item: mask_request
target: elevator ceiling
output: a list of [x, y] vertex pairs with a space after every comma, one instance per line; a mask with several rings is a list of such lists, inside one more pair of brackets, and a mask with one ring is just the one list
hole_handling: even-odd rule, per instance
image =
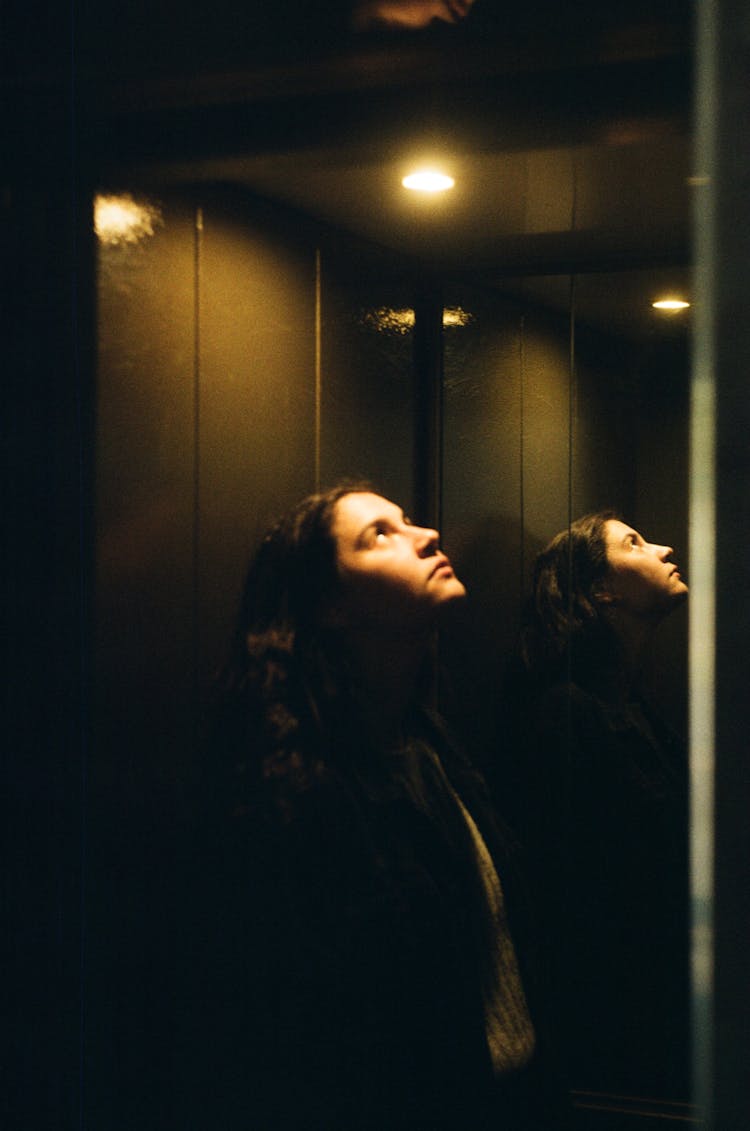
[[[619, 301], [608, 301], [606, 285], [582, 289], [592, 319], [628, 319], [643, 308], [642, 294], [666, 285], [689, 289], [692, 195], [701, 188], [701, 172], [691, 164], [691, 14], [684, 3], [640, 0], [600, 8], [586, 0], [572, 11], [545, 0], [524, 10], [477, 0], [466, 26], [407, 36], [347, 37], [330, 22], [318, 36], [307, 5], [277, 6], [275, 17], [256, 24], [235, 0], [224, 0], [202, 31], [182, 18], [182, 35], [176, 45], [152, 29], [147, 51], [133, 28], [102, 67], [92, 33], [81, 83], [104, 178], [114, 187], [128, 175], [180, 183], [223, 182], [287, 205], [323, 223], [443, 272], [466, 274], [506, 290], [517, 275], [551, 279], [570, 272], [623, 275]], [[401, 176], [425, 156], [442, 162], [456, 179], [455, 187], [439, 199], [419, 199], [401, 187]], [[550, 282], [545, 293], [554, 305], [560, 288]]]

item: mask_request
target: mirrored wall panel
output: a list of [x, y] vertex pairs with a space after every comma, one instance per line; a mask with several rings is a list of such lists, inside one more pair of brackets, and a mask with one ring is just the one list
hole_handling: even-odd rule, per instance
[[[445, 332], [443, 510], [445, 539], [469, 588], [467, 615], [443, 636], [447, 702], [495, 789], [497, 802], [524, 847], [543, 924], [543, 964], [566, 1068], [575, 1091], [599, 1093], [599, 1103], [618, 1105], [611, 1097], [626, 1094], [672, 1101], [674, 1117], [685, 1116], [689, 1099], [686, 682], [687, 477], [690, 308], [662, 311], [651, 305], [665, 295], [686, 295], [686, 279], [677, 271], [510, 278], [498, 286], [448, 287], [446, 309], [462, 310], [461, 327]], [[555, 665], [534, 654], [543, 615], [547, 648], [555, 641], [553, 615], [575, 623], [596, 555], [593, 523], [576, 521], [603, 511], [602, 532], [627, 538], [627, 559], [616, 544], [600, 546], [614, 564], [637, 575], [639, 606], [631, 621], [631, 593], [624, 590], [606, 610], [615, 632], [596, 643], [584, 620], [599, 617], [596, 599], [581, 613], [581, 629]], [[561, 549], [535, 572], [537, 557], [556, 535]], [[601, 567], [599, 584], [618, 589], [620, 575]]]

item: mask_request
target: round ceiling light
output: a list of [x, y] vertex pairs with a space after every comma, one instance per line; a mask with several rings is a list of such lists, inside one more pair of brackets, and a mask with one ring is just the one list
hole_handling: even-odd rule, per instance
[[652, 308], [669, 313], [675, 313], [686, 309], [690, 307], [690, 303], [685, 300], [672, 297], [662, 299], [652, 302]]
[[436, 193], [445, 191], [453, 187], [455, 183], [454, 179], [448, 175], [431, 169], [421, 169], [403, 178], [402, 185], [411, 190], [429, 193]]

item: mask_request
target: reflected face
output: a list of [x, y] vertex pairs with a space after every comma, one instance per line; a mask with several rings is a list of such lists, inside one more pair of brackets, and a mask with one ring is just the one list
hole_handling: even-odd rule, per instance
[[608, 591], [619, 608], [648, 619], [660, 619], [686, 598], [689, 590], [672, 558], [673, 551], [671, 547], [646, 542], [639, 533], [619, 520], [611, 519], [606, 522], [607, 557], [609, 564]]
[[374, 493], [358, 492], [344, 496], [336, 503], [331, 529], [336, 543], [338, 572], [341, 583], [341, 596], [336, 606], [346, 626], [410, 630], [432, 624], [440, 608], [465, 597], [465, 588], [456, 576], [448, 558], [439, 548], [438, 531], [413, 525], [397, 505]]

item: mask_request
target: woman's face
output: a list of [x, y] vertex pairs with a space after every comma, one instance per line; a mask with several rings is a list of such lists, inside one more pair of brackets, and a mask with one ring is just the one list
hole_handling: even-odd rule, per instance
[[606, 547], [609, 566], [607, 589], [617, 606], [646, 619], [659, 619], [687, 597], [688, 588], [671, 557], [673, 551], [671, 547], [646, 542], [638, 532], [619, 520], [611, 519], [606, 522]]
[[331, 530], [335, 539], [341, 595], [335, 607], [345, 626], [352, 627], [410, 629], [431, 624], [440, 608], [465, 597], [465, 588], [455, 575], [449, 560], [439, 548], [438, 531], [413, 525], [397, 505], [374, 493], [356, 492], [344, 496], [336, 503]]

